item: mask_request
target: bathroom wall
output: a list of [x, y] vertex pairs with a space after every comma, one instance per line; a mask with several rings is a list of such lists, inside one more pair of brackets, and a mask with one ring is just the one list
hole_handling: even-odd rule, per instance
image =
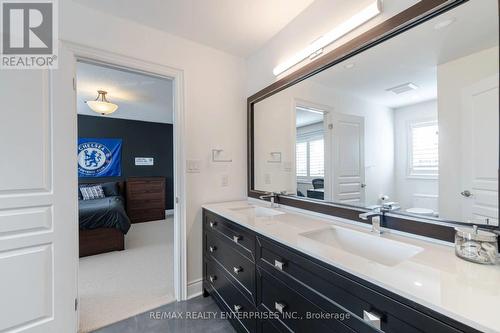
[[[246, 122], [245, 63], [243, 59], [226, 53], [188, 40], [80, 5], [72, 1], [59, 1], [59, 39], [142, 60], [181, 69], [184, 75], [185, 153], [186, 159], [201, 160], [201, 169], [199, 173], [186, 173], [186, 221], [187, 243], [187, 275], [191, 293], [201, 291], [202, 265], [202, 234], [201, 207], [203, 203], [242, 199], [246, 199]], [[221, 147], [232, 154], [232, 163], [222, 164], [214, 164], [210, 162], [211, 150], [214, 146]], [[222, 179], [226, 175], [228, 179], [228, 186], [222, 186]]]
[[421, 178], [413, 177], [408, 174], [408, 165], [409, 123], [413, 121], [418, 121], [437, 120], [437, 101], [434, 100], [394, 109], [395, 164], [395, 194], [393, 200], [399, 202], [404, 210], [405, 209], [417, 206], [414, 199], [423, 198], [427, 198], [421, 201], [427, 201], [428, 206], [422, 207], [423, 203], [418, 204], [419, 208], [426, 208], [438, 210], [438, 178]]

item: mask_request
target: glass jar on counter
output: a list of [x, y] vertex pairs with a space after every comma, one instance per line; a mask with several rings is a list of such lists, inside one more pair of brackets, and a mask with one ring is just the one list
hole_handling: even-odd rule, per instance
[[494, 264], [497, 262], [498, 252], [498, 247], [497, 234], [484, 230], [480, 230], [474, 224], [473, 228], [461, 227], [455, 227], [455, 254], [459, 257], [472, 262], [484, 264]]

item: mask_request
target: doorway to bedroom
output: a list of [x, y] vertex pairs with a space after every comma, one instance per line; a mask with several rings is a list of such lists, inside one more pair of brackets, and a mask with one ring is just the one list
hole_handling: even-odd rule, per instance
[[78, 134], [77, 152], [78, 156], [79, 238], [79, 332], [90, 332], [118, 321], [152, 309], [175, 300], [174, 281], [174, 81], [169, 78], [84, 60], [77, 62], [76, 70], [77, 90]]

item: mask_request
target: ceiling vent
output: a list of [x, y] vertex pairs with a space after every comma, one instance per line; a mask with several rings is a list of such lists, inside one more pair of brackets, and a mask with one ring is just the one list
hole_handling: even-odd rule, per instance
[[387, 89], [386, 90], [386, 91], [391, 92], [397, 95], [410, 91], [415, 90], [419, 88], [418, 86], [412, 83], [407, 83], [400, 85]]

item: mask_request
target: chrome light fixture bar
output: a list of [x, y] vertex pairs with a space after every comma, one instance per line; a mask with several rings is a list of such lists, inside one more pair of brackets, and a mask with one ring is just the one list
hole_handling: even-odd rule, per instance
[[322, 49], [340, 38], [378, 15], [382, 12], [380, 0], [375, 0], [370, 5], [327, 33], [316, 40], [304, 49], [277, 66], [273, 70], [273, 74], [277, 76], [312, 55], [319, 54]]

